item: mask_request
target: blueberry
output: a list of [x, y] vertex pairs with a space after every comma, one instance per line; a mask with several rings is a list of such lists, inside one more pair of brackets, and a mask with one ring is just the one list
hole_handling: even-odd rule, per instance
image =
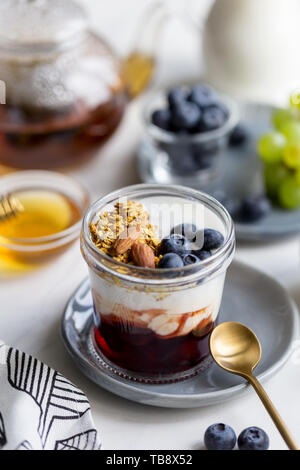
[[182, 235], [178, 234], [171, 234], [169, 237], [162, 240], [160, 248], [160, 252], [163, 254], [170, 253], [175, 253], [179, 255], [179, 256], [190, 253], [191, 249], [189, 240]]
[[240, 124], [236, 126], [232, 132], [229, 139], [229, 145], [235, 147], [235, 146], [239, 146], [243, 144], [247, 141], [248, 137], [248, 133], [246, 129], [243, 125]]
[[214, 89], [208, 85], [202, 84], [200, 84], [193, 87], [188, 98], [189, 100], [197, 105], [201, 108], [205, 108], [212, 105], [216, 103], [217, 99], [217, 95]]
[[184, 265], [184, 266], [191, 265], [198, 263], [201, 261], [195, 254], [187, 254], [182, 257], [182, 258]]
[[204, 241], [202, 249], [206, 251], [209, 251], [217, 249], [224, 244], [224, 237], [219, 231], [211, 229], [205, 229], [204, 232]]
[[185, 236], [188, 240], [193, 241], [197, 238], [196, 237], [197, 229], [195, 225], [190, 223], [183, 223], [185, 224], [180, 224], [176, 226], [171, 230], [171, 234], [175, 234], [173, 233], [179, 234]]
[[215, 160], [215, 156], [210, 154], [202, 153], [204, 154], [198, 153], [194, 155], [194, 160], [197, 167], [197, 170], [204, 170], [210, 168], [214, 165]]
[[232, 218], [235, 219], [238, 215], [240, 207], [240, 203], [237, 200], [226, 195], [224, 195], [220, 197], [215, 196], [218, 201], [224, 206]]
[[201, 169], [200, 170], [209, 168], [215, 164], [215, 159], [218, 155], [218, 151], [219, 149], [218, 144], [215, 140], [214, 142], [207, 142], [200, 144], [192, 144], [191, 149], [193, 153], [195, 161], [197, 165], [197, 169]]
[[180, 103], [186, 100], [187, 96], [187, 91], [185, 87], [181, 86], [177, 86], [169, 90], [167, 97], [170, 108], [172, 109]]
[[199, 144], [195, 144], [192, 146], [195, 157], [199, 156], [208, 155], [210, 156], [216, 153], [219, 149], [220, 148], [217, 141], [213, 140], [215, 141], [211, 141]]
[[235, 447], [236, 441], [236, 435], [234, 431], [231, 427], [223, 423], [213, 424], [213, 425], [209, 426], [205, 433], [204, 437], [204, 441], [205, 445], [208, 450], [231, 450]]
[[161, 259], [158, 264], [158, 268], [164, 269], [171, 268], [179, 268], [184, 266], [183, 260], [181, 258], [178, 254], [174, 253], [166, 253]]
[[171, 114], [170, 110], [166, 109], [160, 109], [162, 110], [157, 110], [153, 112], [152, 117], [152, 123], [158, 127], [167, 131], [171, 130]]
[[265, 431], [260, 428], [256, 427], [250, 427], [241, 432], [238, 438], [238, 444], [239, 450], [268, 450], [269, 446], [269, 438]]
[[244, 222], [250, 222], [248, 223], [254, 222], [259, 220], [265, 216], [270, 212], [271, 208], [271, 204], [269, 200], [264, 196], [248, 196], [242, 201], [239, 213], [239, 219]]
[[200, 170], [204, 170], [210, 168], [213, 164], [213, 160], [211, 156], [209, 155], [205, 155], [201, 156], [197, 156], [195, 159], [197, 165], [197, 169]]
[[216, 107], [222, 111], [226, 119], [229, 117], [229, 112], [227, 106], [223, 103], [219, 101], [220, 102], [216, 103], [215, 107]]
[[172, 124], [176, 129], [181, 130], [191, 130], [197, 126], [200, 120], [201, 116], [201, 112], [198, 106], [193, 103], [187, 102], [181, 102], [176, 105], [172, 111]]
[[207, 108], [203, 111], [201, 119], [199, 123], [199, 127], [198, 128], [200, 132], [207, 132], [218, 129], [219, 128], [223, 126], [227, 118], [226, 114], [223, 108], [217, 105], [215, 105]]
[[178, 157], [174, 157], [174, 154], [170, 156], [171, 160], [170, 163], [172, 167], [173, 170], [177, 173], [184, 175], [190, 174], [195, 172], [198, 168], [197, 164], [193, 155], [188, 152], [187, 153], [183, 153]]
[[166, 143], [161, 142], [159, 146], [160, 149], [168, 154], [168, 163], [172, 171], [181, 174], [188, 174], [197, 171], [197, 165], [195, 161], [194, 156], [189, 143], [181, 142], [177, 142], [173, 143], [165, 142]]
[[211, 257], [211, 253], [212, 252], [208, 251], [202, 249], [198, 249], [200, 250], [195, 250], [194, 249], [193, 254], [201, 260], [199, 261], [203, 261]]

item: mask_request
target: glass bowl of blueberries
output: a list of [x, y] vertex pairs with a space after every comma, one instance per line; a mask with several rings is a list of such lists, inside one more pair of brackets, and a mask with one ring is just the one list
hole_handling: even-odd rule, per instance
[[206, 84], [198, 84], [191, 87], [185, 86], [176, 86], [167, 91], [162, 91], [154, 93], [146, 106], [144, 113], [146, 128], [146, 137], [140, 149], [139, 161], [141, 174], [147, 170], [149, 179], [149, 172], [153, 182], [168, 184], [181, 184], [198, 188], [203, 188], [220, 174], [222, 154], [228, 143], [229, 138], [239, 119], [237, 104], [227, 96], [219, 95], [214, 88]]

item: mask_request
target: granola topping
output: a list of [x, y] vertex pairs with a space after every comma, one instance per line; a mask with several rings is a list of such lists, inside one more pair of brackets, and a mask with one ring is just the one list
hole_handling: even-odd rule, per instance
[[[95, 222], [90, 224], [90, 230], [93, 242], [98, 249], [120, 262], [131, 265], [135, 264], [132, 256], [130, 239], [130, 235], [136, 230], [140, 235], [134, 241], [148, 245], [153, 251], [155, 259], [155, 266], [157, 266], [161, 258], [159, 254], [159, 247], [161, 242], [157, 237], [157, 228], [149, 223], [149, 215], [142, 204], [136, 201], [129, 201], [115, 203], [113, 210], [109, 212], [105, 211], [99, 214], [99, 219]], [[121, 250], [115, 250], [116, 245], [120, 245], [120, 240], [123, 247], [127, 248], [124, 252]]]

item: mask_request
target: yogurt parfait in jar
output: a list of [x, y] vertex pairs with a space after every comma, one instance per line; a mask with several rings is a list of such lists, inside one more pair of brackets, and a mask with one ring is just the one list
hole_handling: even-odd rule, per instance
[[81, 240], [82, 254], [88, 265], [94, 305], [94, 345], [104, 363], [114, 372], [120, 376], [137, 381], [149, 383], [168, 383], [191, 377], [207, 368], [211, 361], [209, 349], [209, 336], [218, 319], [226, 272], [233, 258], [235, 247], [235, 240], [233, 223], [225, 208], [213, 198], [196, 190], [179, 186], [163, 185], [136, 185], [119, 190], [102, 198], [91, 207], [84, 219]]

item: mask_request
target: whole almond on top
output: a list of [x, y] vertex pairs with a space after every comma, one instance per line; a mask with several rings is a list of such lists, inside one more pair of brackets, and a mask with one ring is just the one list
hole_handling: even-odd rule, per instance
[[155, 268], [155, 256], [153, 251], [150, 246], [147, 245], [143, 243], [135, 242], [132, 246], [131, 251], [131, 255], [132, 259], [137, 266], [148, 268]]
[[121, 233], [115, 242], [113, 246], [113, 252], [116, 256], [124, 254], [127, 250], [129, 250], [134, 242], [135, 241], [141, 236], [141, 232], [140, 227], [139, 225], [135, 226], [131, 226]]

